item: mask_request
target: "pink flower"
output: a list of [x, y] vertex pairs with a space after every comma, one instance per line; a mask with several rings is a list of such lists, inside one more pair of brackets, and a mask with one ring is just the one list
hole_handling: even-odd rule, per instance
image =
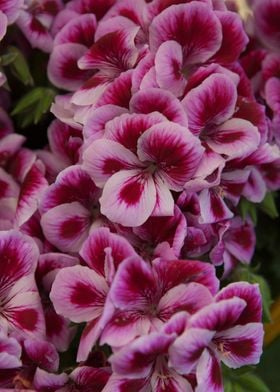
[[1, 258], [0, 279], [1, 283], [0, 294], [1, 301], [0, 322], [0, 326], [7, 332], [15, 331], [19, 336], [31, 337], [41, 339], [45, 337], [45, 322], [43, 314], [41, 302], [34, 278], [34, 274], [38, 259], [39, 251], [36, 245], [32, 239], [16, 231], [4, 231], [0, 232], [0, 248]]
[[42, 215], [41, 222], [42, 229], [48, 241], [64, 252], [78, 252], [84, 242], [87, 238], [92, 224], [100, 225], [99, 212], [98, 200], [100, 192], [95, 185], [89, 176], [80, 165], [75, 165], [67, 168], [60, 172], [55, 183], [49, 186], [42, 199], [40, 209]]
[[263, 328], [261, 321], [261, 299], [258, 286], [243, 282], [229, 285], [216, 295], [216, 303], [212, 303], [199, 311], [189, 319], [185, 332], [177, 338], [170, 349], [170, 365], [174, 368], [181, 374], [185, 374], [196, 368], [196, 375], [198, 385], [196, 391], [204, 392], [208, 390], [223, 392], [220, 360], [229, 367], [234, 368], [258, 363], [262, 352]]
[[20, 12], [16, 22], [19, 27], [30, 43], [32, 47], [40, 49], [45, 52], [51, 52], [53, 44], [53, 40], [50, 31], [51, 25], [56, 14], [62, 7], [62, 3], [58, 0], [49, 0], [37, 1], [33, 2], [29, 1], [26, 2], [26, 9], [22, 8]]
[[[169, 390], [192, 392], [193, 390], [187, 379], [177, 373], [167, 365], [167, 356], [169, 348], [177, 337], [175, 331], [170, 332], [166, 331], [169, 326], [167, 323], [165, 330], [159, 332], [154, 332], [138, 338], [122, 349], [113, 354], [110, 359], [114, 373], [109, 380], [104, 392], [112, 390], [117, 391], [121, 391], [130, 387], [136, 392], [152, 390], [158, 392]], [[180, 318], [186, 317], [183, 313]]]
[[102, 213], [112, 221], [127, 226], [139, 226], [147, 220], [150, 215], [161, 216], [173, 215], [174, 203], [170, 190], [177, 191], [183, 190], [184, 184], [192, 177], [201, 158], [203, 150], [198, 140], [185, 128], [170, 122], [163, 122], [152, 126], [146, 125], [146, 129], [142, 127], [142, 132], [134, 135], [133, 145], [129, 147], [134, 149], [137, 141], [137, 155], [127, 148], [132, 141], [129, 140], [129, 134], [118, 134], [118, 126], [114, 129], [113, 136], [95, 141], [88, 147], [84, 154], [84, 166], [97, 185], [104, 188], [100, 201]]
[[107, 295], [116, 270], [121, 262], [126, 258], [135, 254], [134, 250], [124, 238], [112, 233], [107, 228], [102, 228], [94, 230], [84, 244], [80, 253], [87, 265], [87, 266], [78, 265], [61, 269], [57, 274], [51, 290], [50, 297], [57, 313], [69, 319], [74, 322], [88, 322], [80, 341], [77, 361], [85, 360], [100, 334], [101, 331], [99, 321], [103, 313], [103, 310]]
[[105, 306], [108, 310], [113, 306], [114, 311], [111, 316], [106, 317], [103, 322], [103, 331], [101, 337], [101, 343], [106, 343], [114, 347], [123, 346], [140, 335], [159, 330], [173, 315], [182, 310], [192, 314], [199, 309], [212, 302], [212, 294], [217, 290], [217, 281], [213, 273], [213, 268], [209, 265], [196, 261], [155, 259], [151, 266], [138, 257], [130, 257], [121, 264], [112, 283], [109, 293], [109, 300]]
[[17, 340], [14, 338], [7, 335], [2, 331], [0, 331], [0, 369], [9, 369], [16, 368], [20, 367], [22, 363], [20, 359], [21, 355], [21, 347]]
[[249, 122], [243, 119], [231, 118], [234, 114], [237, 98], [236, 86], [230, 78], [225, 75], [219, 74], [213, 74], [204, 80], [199, 86], [192, 89], [183, 99], [182, 104], [188, 114], [189, 127], [192, 132], [197, 135], [215, 152], [226, 156], [231, 159], [237, 157], [243, 157], [254, 151], [258, 147], [260, 140], [260, 136], [258, 130]]

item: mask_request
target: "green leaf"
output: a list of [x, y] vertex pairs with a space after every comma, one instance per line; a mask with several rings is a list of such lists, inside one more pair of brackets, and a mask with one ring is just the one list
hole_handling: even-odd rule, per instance
[[254, 374], [250, 373], [251, 374], [247, 373], [240, 377], [237, 383], [243, 388], [242, 391], [247, 392], [271, 392], [268, 388], [260, 378]]
[[[242, 375], [241, 368], [235, 370], [223, 367], [224, 381], [224, 391], [227, 392], [270, 392], [269, 388], [265, 384], [258, 376], [251, 372], [245, 371]], [[250, 367], [246, 367], [247, 369]]]
[[0, 64], [1, 66], [5, 66], [9, 65], [17, 59], [17, 53], [9, 53], [2, 55], [0, 58]]
[[24, 56], [21, 51], [17, 48], [13, 46], [9, 46], [7, 52], [7, 56], [15, 56], [15, 57], [14, 61], [10, 62], [10, 67], [11, 71], [15, 77], [25, 85], [28, 86], [33, 86], [34, 82], [30, 72], [28, 64]]
[[11, 114], [14, 115], [24, 112], [24, 111], [29, 109], [30, 107], [34, 105], [41, 99], [42, 93], [42, 88], [38, 87], [30, 91], [21, 98], [16, 105]]
[[50, 88], [42, 87], [36, 87], [23, 96], [18, 102], [12, 112], [12, 116], [18, 116], [19, 124], [24, 128], [32, 123], [37, 124], [41, 119], [44, 114], [49, 110], [50, 106], [53, 101], [56, 94], [55, 90]]
[[37, 124], [40, 120], [43, 115], [44, 114], [48, 111], [53, 101], [56, 94], [54, 90], [50, 89], [45, 89], [44, 93], [41, 97], [40, 101], [38, 103], [36, 108], [34, 112], [34, 123]]
[[250, 216], [255, 226], [257, 223], [257, 208], [256, 204], [250, 202], [246, 199], [242, 198], [239, 204], [240, 213], [242, 218], [245, 219], [249, 216]]
[[278, 217], [279, 216], [275, 202], [272, 192], [268, 192], [265, 197], [263, 201], [259, 204], [259, 208], [264, 212], [270, 217], [274, 219]]
[[263, 317], [263, 323], [267, 323], [271, 322], [271, 314], [270, 309], [271, 305], [273, 302], [272, 300], [270, 288], [267, 282], [262, 276], [254, 274], [255, 279], [255, 283], [258, 283], [259, 285], [262, 297]]

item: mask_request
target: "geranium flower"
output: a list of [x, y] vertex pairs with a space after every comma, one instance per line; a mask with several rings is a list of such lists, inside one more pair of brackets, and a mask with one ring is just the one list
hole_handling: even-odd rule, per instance
[[101, 343], [106, 343], [114, 347], [119, 347], [125, 345], [140, 335], [157, 330], [177, 312], [183, 310], [191, 314], [208, 304], [212, 302], [212, 294], [217, 288], [217, 282], [213, 274], [214, 270], [209, 265], [196, 261], [156, 259], [151, 266], [138, 257], [130, 257], [121, 264], [111, 285], [109, 296], [105, 309], [109, 309], [113, 305], [114, 311], [111, 319], [107, 316], [103, 322], [103, 331], [101, 337]]
[[234, 283], [229, 285], [216, 295], [216, 302], [209, 305], [199, 311], [189, 319], [185, 332], [177, 338], [170, 349], [170, 365], [181, 374], [186, 374], [196, 368], [196, 373], [198, 386], [196, 390], [202, 392], [209, 390], [222, 392], [223, 391], [220, 361], [232, 368], [237, 368], [246, 365], [258, 364], [262, 351], [263, 333], [263, 327], [261, 321], [261, 296], [257, 285], [251, 285], [242, 281], [241, 283]]
[[260, 141], [260, 136], [258, 130], [250, 122], [243, 119], [232, 118], [234, 113], [237, 99], [237, 94], [236, 87], [230, 78], [225, 75], [219, 74], [213, 74], [203, 81], [199, 86], [192, 89], [185, 97], [181, 103], [187, 112], [190, 130], [196, 135], [199, 135], [202, 140], [215, 152], [226, 156], [231, 159], [248, 155], [254, 151], [258, 146]]
[[16, 231], [4, 231], [0, 232], [0, 251], [1, 257], [0, 280], [1, 284], [0, 293], [1, 308], [0, 315], [0, 326], [7, 332], [15, 331], [21, 336], [44, 339], [45, 335], [45, 323], [39, 294], [35, 283], [34, 274], [39, 255], [39, 251], [34, 241], [30, 238]]
[[83, 142], [82, 134], [81, 130], [68, 126], [70, 125], [65, 124], [58, 120], [54, 120], [49, 127], [47, 132], [48, 134], [49, 149], [45, 149], [36, 151], [38, 157], [42, 160], [46, 167], [46, 178], [51, 182], [53, 182], [61, 171], [67, 167], [75, 164], [79, 162], [80, 148]]
[[67, 168], [60, 172], [54, 184], [50, 185], [43, 197], [40, 206], [40, 210], [42, 215], [41, 224], [44, 234], [50, 243], [54, 245], [63, 252], [70, 252], [74, 253], [79, 251], [83, 243], [87, 238], [92, 224], [95, 222], [98, 227], [100, 225], [98, 199], [100, 195], [99, 190], [89, 176], [80, 165], [75, 165]]
[[138, 227], [130, 228], [118, 227], [117, 229], [120, 234], [127, 238], [137, 251], [145, 260], [149, 259], [151, 260], [157, 257], [173, 259], [180, 256], [181, 251], [187, 232], [187, 222], [184, 216], [178, 207], [175, 204], [174, 209], [174, 215], [167, 217], [155, 217], [151, 216], [145, 223]]
[[61, 269], [57, 274], [51, 290], [50, 297], [57, 313], [75, 322], [87, 322], [87, 326], [84, 330], [81, 338], [77, 357], [78, 361], [85, 360], [100, 334], [101, 331], [99, 323], [101, 317], [108, 292], [116, 270], [121, 262], [126, 258], [136, 254], [131, 246], [124, 238], [112, 233], [107, 228], [101, 228], [93, 231], [84, 244], [80, 252], [87, 266], [75, 266]]
[[[168, 390], [192, 392], [193, 390], [187, 379], [177, 373], [173, 369], [169, 368], [167, 363], [168, 359], [168, 351], [177, 336], [175, 332], [171, 333], [167, 332], [169, 325], [167, 324], [165, 329], [159, 332], [154, 332], [136, 339], [125, 347], [115, 353], [109, 358], [112, 365], [113, 373], [106, 386], [104, 392], [112, 390], [119, 391], [130, 388], [136, 392], [152, 390], [156, 392], [162, 392]], [[183, 314], [178, 316], [181, 317], [187, 317]], [[175, 321], [171, 320], [172, 324]]]
[[[103, 139], [95, 141], [88, 147], [83, 156], [85, 168], [98, 186], [104, 188], [100, 201], [102, 213], [112, 221], [127, 226], [139, 226], [147, 220], [150, 215], [163, 216], [173, 215], [174, 203], [170, 190], [181, 191], [185, 183], [192, 177], [201, 158], [203, 150], [198, 140], [185, 128], [170, 122], [163, 122], [152, 126], [144, 132], [137, 140], [137, 155], [133, 153], [126, 147], [130, 140], [121, 141], [122, 135], [115, 135], [118, 141]], [[133, 141], [135, 147], [137, 132]]]
[[51, 25], [53, 21], [55, 16], [62, 7], [62, 3], [58, 0], [46, 0], [40, 1], [36, 0], [34, 1], [27, 0], [25, 3], [26, 7], [21, 7], [19, 15], [16, 22], [28, 41], [29, 41], [32, 47], [40, 49], [45, 52], [51, 52], [53, 45], [53, 39], [50, 32]]
[[280, 32], [278, 20], [279, 20], [280, 10], [279, 2], [276, 0], [265, 0], [261, 2], [255, 2], [253, 5], [254, 16], [255, 18], [254, 22], [257, 35], [260, 40], [268, 47], [275, 51], [279, 51], [279, 32]]
[[218, 230], [219, 234], [219, 238], [217, 243], [210, 252], [210, 258], [213, 263], [217, 265], [224, 263], [224, 275], [227, 276], [232, 270], [238, 262], [249, 264], [253, 255], [256, 243], [256, 238], [253, 225], [249, 219], [243, 220], [237, 216], [231, 220], [219, 225], [220, 226]]
[[49, 297], [50, 290], [56, 275], [59, 270], [66, 267], [74, 266], [79, 264], [79, 260], [76, 258], [66, 254], [52, 252], [50, 253], [45, 253], [40, 255], [36, 273], [36, 280], [41, 298], [46, 322], [46, 337], [47, 341], [51, 342], [59, 352], [63, 352], [67, 350], [73, 337], [75, 334], [76, 330], [75, 326], [70, 326], [69, 320], [60, 315], [55, 312], [53, 305]]

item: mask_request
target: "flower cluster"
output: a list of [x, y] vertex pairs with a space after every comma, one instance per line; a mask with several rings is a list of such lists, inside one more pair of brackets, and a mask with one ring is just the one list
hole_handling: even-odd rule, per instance
[[[0, 36], [4, 43], [8, 23], [19, 30], [24, 44], [43, 51], [48, 58], [47, 72], [49, 81], [61, 91], [50, 108], [56, 119], [47, 127], [48, 145], [36, 152], [24, 147], [25, 137], [15, 132], [4, 105], [0, 112], [0, 388], [37, 391], [152, 392], [223, 392], [222, 364], [233, 369], [258, 363], [262, 352], [263, 334], [261, 293], [257, 284], [226, 281], [239, 263], [250, 264], [254, 252], [256, 239], [251, 217], [241, 215], [241, 202], [261, 203], [267, 193], [280, 189], [280, 63], [279, 24], [274, 20], [280, 13], [279, 0], [252, 1], [253, 14], [243, 22], [234, 2], [221, 0], [71, 0], [64, 3], [58, 0], [3, 0], [0, 4]], [[0, 72], [1, 89], [7, 81], [5, 74]], [[222, 279], [217, 278], [216, 266], [222, 267]]]

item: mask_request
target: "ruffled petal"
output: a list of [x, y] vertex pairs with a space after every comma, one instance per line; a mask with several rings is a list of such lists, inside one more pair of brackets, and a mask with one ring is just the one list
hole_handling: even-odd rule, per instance
[[84, 260], [85, 260], [89, 267], [93, 269], [98, 273], [105, 276], [106, 262], [106, 249], [111, 248], [110, 256], [112, 257], [115, 268], [117, 269], [120, 263], [128, 257], [137, 255], [133, 248], [130, 244], [125, 238], [114, 233], [111, 233], [108, 228], [102, 227], [94, 230], [89, 236], [85, 242], [81, 250], [80, 249], [80, 254]]
[[262, 323], [250, 323], [242, 326], [236, 326], [225, 331], [216, 334], [213, 342], [218, 346], [218, 354], [222, 362], [224, 362], [229, 368], [237, 368], [248, 365], [255, 365], [259, 363], [262, 350], [264, 331]]
[[182, 101], [182, 104], [185, 109], [188, 116], [189, 128], [195, 135], [202, 133], [201, 136], [207, 136], [209, 131], [218, 125], [229, 119], [234, 113], [237, 96], [236, 86], [230, 78], [221, 74], [212, 74], [200, 84], [189, 92]]
[[158, 112], [165, 116], [169, 121], [172, 121], [186, 127], [188, 126], [187, 116], [180, 102], [173, 94], [168, 91], [155, 88], [146, 88], [148, 89], [141, 90], [134, 94], [130, 102], [130, 107], [131, 111], [137, 113], [146, 114], [154, 112]]
[[152, 213], [156, 203], [156, 191], [154, 181], [151, 175], [138, 170], [123, 170], [117, 173], [116, 173], [106, 182], [100, 202], [101, 206], [101, 211], [106, 217], [112, 221], [123, 225], [123, 226], [136, 227], [144, 223]]
[[262, 300], [259, 287], [257, 284], [252, 284], [245, 282], [236, 282], [228, 285], [219, 292], [216, 296], [216, 300], [219, 301], [236, 297], [243, 299], [247, 304], [242, 312], [239, 317], [237, 323], [243, 325], [249, 323], [256, 322], [260, 322], [262, 317]]
[[162, 43], [156, 53], [155, 59], [155, 63], [156, 79], [159, 86], [161, 88], [171, 91], [175, 96], [179, 97], [183, 94], [187, 81], [184, 77], [182, 72], [183, 64], [183, 52], [181, 47], [178, 42], [174, 41], [169, 41]]
[[59, 271], [53, 284], [50, 296], [55, 308], [56, 312], [68, 318], [72, 321], [80, 323], [80, 322], [93, 320], [101, 315], [108, 287], [104, 278], [88, 268], [89, 267], [77, 266], [65, 268]]
[[163, 122], [153, 126], [144, 133], [138, 140], [138, 155], [141, 161], [147, 161], [152, 162], [155, 166], [156, 175], [160, 177], [169, 189], [177, 191], [182, 190], [184, 185], [193, 175], [197, 169], [204, 150], [199, 140], [195, 137], [185, 128], [170, 122]]
[[206, 349], [201, 356], [200, 360], [198, 364], [196, 373], [197, 383], [196, 392], [205, 392], [209, 391], [214, 392], [224, 392], [222, 377], [222, 371], [219, 359], [215, 355], [213, 352]]
[[86, 150], [83, 155], [83, 165], [85, 169], [90, 175], [98, 187], [103, 187], [108, 179], [112, 177], [112, 175], [121, 171], [121, 170], [134, 169], [142, 165], [134, 154], [122, 145], [112, 140], [100, 139], [93, 142]]
[[182, 47], [184, 51], [184, 65], [196, 64], [207, 61], [220, 47], [222, 40], [222, 31], [220, 22], [209, 6], [200, 2], [191, 2], [190, 4], [174, 5], [166, 9], [156, 16], [150, 26], [149, 33], [151, 52], [155, 52], [162, 43], [171, 39], [177, 41]]
[[190, 320], [190, 326], [195, 328], [199, 328], [206, 329], [213, 331], [222, 331], [234, 326], [237, 322], [241, 314], [246, 306], [246, 302], [240, 298], [235, 297], [233, 298], [219, 301], [219, 302], [211, 304], [205, 307], [192, 316]]
[[213, 337], [215, 332], [207, 330], [207, 329], [189, 328], [180, 336], [179, 336], [171, 346], [169, 350], [169, 365], [175, 369], [179, 374], [187, 374], [193, 371], [199, 360], [205, 348], [207, 348]]
[[120, 265], [110, 290], [110, 298], [115, 307], [124, 310], [133, 309], [141, 311], [147, 307], [151, 302], [156, 294], [157, 286], [151, 267], [139, 257], [130, 257]]
[[41, 225], [45, 236], [49, 242], [53, 244], [59, 249], [64, 252], [76, 252], [80, 249], [88, 234], [91, 223], [91, 215], [89, 210], [84, 208], [79, 202], [72, 202], [74, 203], [61, 204], [47, 211], [41, 218]]

